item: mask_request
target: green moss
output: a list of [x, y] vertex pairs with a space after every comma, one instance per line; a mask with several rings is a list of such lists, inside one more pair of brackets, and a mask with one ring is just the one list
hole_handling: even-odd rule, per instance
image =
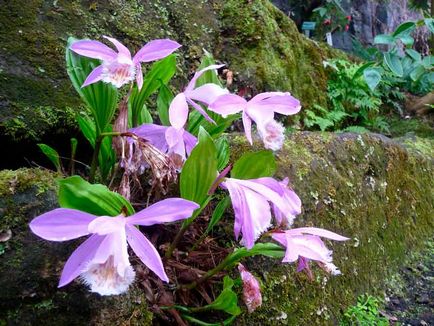
[[51, 171], [44, 169], [37, 169], [23, 168], [16, 170], [0, 170], [0, 197], [11, 195], [24, 192], [32, 188], [36, 190], [36, 195], [41, 194], [49, 190], [55, 190], [55, 176]]

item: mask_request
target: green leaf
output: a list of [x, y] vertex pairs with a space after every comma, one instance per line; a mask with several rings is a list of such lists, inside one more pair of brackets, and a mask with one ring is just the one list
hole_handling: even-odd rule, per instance
[[384, 62], [395, 75], [399, 77], [403, 77], [403, 68], [400, 60], [398, 56], [395, 54], [388, 52], [386, 53], [384, 53]]
[[161, 84], [160, 88], [159, 89], [159, 93], [157, 99], [157, 108], [160, 120], [162, 124], [163, 125], [170, 126], [169, 115], [169, 108], [172, 101], [174, 97], [170, 89], [165, 84]]
[[146, 105], [144, 105], [144, 106], [140, 112], [138, 120], [138, 125], [146, 124], [150, 124], [153, 123], [153, 119]]
[[432, 34], [433, 32], [434, 34], [434, 19], [432, 18], [427, 18], [424, 20], [425, 24]]
[[217, 153], [215, 145], [209, 134], [202, 128], [199, 131], [198, 143], [194, 148], [183, 166], [180, 178], [180, 192], [182, 198], [194, 201], [202, 206], [202, 205], [208, 197], [208, 192], [210, 188], [217, 176]]
[[381, 80], [381, 75], [378, 70], [379, 69], [371, 68], [367, 68], [363, 73], [364, 78], [368, 86], [371, 90], [372, 91], [374, 91], [376, 87], [377, 87]]
[[226, 269], [229, 269], [243, 259], [247, 257], [255, 256], [260, 255], [272, 258], [277, 258], [279, 259], [284, 257], [285, 253], [285, 249], [278, 245], [274, 243], [257, 243], [249, 250], [244, 247], [236, 249], [230, 254], [225, 258], [224, 263], [227, 266]]
[[425, 69], [422, 65], [418, 65], [415, 69], [412, 70], [410, 74], [410, 78], [415, 82], [424, 74], [426, 70]]
[[252, 179], [264, 177], [268, 177], [272, 176], [275, 172], [276, 168], [276, 164], [274, 156], [271, 150], [264, 150], [263, 151], [253, 152], [248, 152], [244, 154], [235, 162], [233, 167], [231, 171], [231, 177], [238, 179]]
[[[200, 76], [196, 82], [195, 86], [196, 88], [203, 85], [208, 83], [212, 83], [218, 85], [222, 88], [222, 85], [215, 70], [210, 70], [205, 72]], [[205, 53], [201, 59], [201, 62], [197, 70], [198, 71], [212, 65], [216, 64], [215, 60], [212, 55], [212, 54], [204, 50]]]
[[425, 56], [422, 61], [423, 66], [427, 69], [429, 69], [433, 68], [434, 64], [434, 56], [428, 55], [430, 56]]
[[129, 105], [131, 105], [132, 113], [133, 127], [137, 126], [138, 118], [141, 111], [144, 108], [145, 102], [153, 92], [154, 92], [160, 87], [161, 83], [166, 84], [172, 78], [176, 71], [176, 58], [173, 53], [165, 58], [153, 64], [151, 69], [146, 74], [144, 78], [143, 85], [140, 91], [138, 90], [137, 85], [135, 85], [130, 96], [129, 101]]
[[409, 34], [416, 26], [416, 24], [417, 23], [408, 21], [409, 22], [405, 22], [398, 26], [392, 34], [393, 37], [398, 37], [404, 34]]
[[422, 61], [421, 60], [421, 54], [418, 52], [412, 49], [406, 49], [406, 51], [407, 55], [408, 55], [414, 60], [418, 62]]
[[218, 204], [214, 210], [207, 228], [205, 232], [207, 233], [211, 231], [214, 226], [220, 221], [224, 214], [224, 213], [231, 203], [230, 197], [229, 196], [225, 196]]
[[67, 72], [75, 89], [89, 108], [95, 121], [96, 129], [98, 134], [102, 132], [112, 120], [116, 110], [117, 106], [118, 91], [114, 86], [108, 83], [98, 82], [82, 88], [83, 83], [92, 70], [102, 63], [98, 60], [77, 55], [69, 49], [70, 45], [77, 40], [71, 37], [68, 39], [66, 53], [66, 60]]
[[229, 148], [229, 143], [227, 137], [223, 136], [215, 140], [215, 144], [217, 152], [217, 157], [218, 163], [217, 170], [220, 171], [228, 165], [230, 153]]
[[78, 144], [78, 140], [76, 138], [72, 138], [70, 139], [71, 149], [71, 158], [75, 157]]
[[242, 312], [238, 305], [238, 299], [236, 293], [232, 289], [234, 282], [228, 275], [224, 277], [223, 289], [219, 296], [215, 300], [215, 301], [210, 304], [203, 307], [203, 309], [209, 309], [225, 311], [227, 313], [233, 316], [237, 316]]
[[60, 157], [57, 151], [53, 148], [45, 144], [37, 144], [38, 146], [41, 150], [53, 164], [59, 173], [63, 172], [62, 171], [60, 159]]
[[58, 198], [60, 206], [64, 208], [68, 208], [80, 210], [98, 216], [115, 216], [120, 215], [123, 209], [126, 208], [129, 216], [130, 215], [134, 214], [134, 210], [130, 203], [123, 197], [119, 194], [111, 191], [105, 186], [100, 184], [91, 184], [78, 176], [73, 176], [59, 180], [59, 189]]
[[410, 35], [403, 35], [398, 37], [404, 45], [408, 46], [412, 46], [414, 43], [414, 38]]
[[355, 80], [363, 75], [364, 71], [368, 68], [374, 65], [376, 63], [372, 61], [364, 64], [359, 68], [357, 70], [354, 74], [352, 78], [352, 80]]
[[383, 44], [390, 45], [395, 43], [395, 39], [393, 36], [385, 34], [380, 34], [376, 36], [375, 36], [374, 40], [374, 44]]

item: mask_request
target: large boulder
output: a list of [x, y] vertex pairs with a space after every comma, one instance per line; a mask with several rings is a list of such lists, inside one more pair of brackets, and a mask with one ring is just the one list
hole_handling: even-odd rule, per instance
[[[289, 176], [293, 187], [303, 200], [303, 213], [296, 220], [296, 225], [324, 227], [353, 239], [344, 243], [327, 243], [334, 251], [334, 261], [344, 275], [332, 277], [318, 268], [313, 268], [315, 277], [311, 282], [304, 274], [296, 273], [294, 265], [283, 265], [277, 260], [255, 258], [247, 261], [246, 265], [263, 283], [264, 305], [253, 314], [245, 314], [237, 319], [238, 324], [253, 325], [277, 325], [336, 324], [345, 308], [361, 293], [380, 294], [384, 289], [386, 279], [396, 271], [399, 264], [408, 252], [418, 250], [426, 237], [432, 236], [434, 228], [432, 214], [434, 207], [434, 164], [433, 141], [414, 138], [404, 138], [397, 142], [376, 134], [343, 134], [303, 132], [290, 135], [283, 148], [277, 155], [278, 164], [277, 177]], [[83, 286], [76, 282], [66, 288], [56, 289], [58, 278], [65, 260], [76, 244], [52, 243], [39, 239], [29, 231], [28, 222], [35, 216], [56, 206], [54, 176], [50, 173], [37, 169], [24, 169], [16, 171], [0, 171], [0, 228], [2, 236], [11, 230], [12, 237], [1, 244], [4, 252], [0, 257], [0, 320], [10, 324], [68, 324], [72, 321], [79, 325], [86, 325], [90, 323], [119, 324], [123, 321], [145, 324], [153, 317], [147, 312], [145, 295], [135, 287], [128, 295], [111, 298], [104, 298], [86, 292]], [[243, 135], [231, 136], [233, 160], [250, 148]], [[222, 223], [222, 229], [227, 228], [231, 238], [232, 218], [229, 213]], [[254, 147], [261, 149], [259, 142]]]
[[[75, 128], [74, 114], [81, 104], [66, 75], [64, 60], [65, 47], [68, 36], [103, 40], [101, 35], [109, 35], [117, 38], [131, 49], [137, 49], [150, 39], [170, 37], [183, 44], [179, 57], [178, 86], [185, 84], [186, 78], [198, 64], [204, 49], [211, 52], [234, 72], [235, 80], [234, 88], [242, 87], [253, 93], [265, 90], [291, 91], [307, 107], [315, 103], [326, 106], [326, 76], [321, 61], [338, 53], [307, 39], [299, 33], [294, 23], [267, 0], [229, 0], [203, 1], [200, 6], [194, 0], [106, 1], [82, 1], [18, 0], [4, 2], [0, 8], [0, 126], [3, 136], [2, 142], [21, 140], [41, 141], [45, 135], [64, 134]], [[24, 156], [18, 151], [17, 156]]]

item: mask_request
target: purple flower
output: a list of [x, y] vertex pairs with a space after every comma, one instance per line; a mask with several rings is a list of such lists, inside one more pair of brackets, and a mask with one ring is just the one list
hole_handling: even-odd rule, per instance
[[164, 269], [161, 259], [155, 247], [138, 229], [135, 225], [147, 226], [162, 223], [171, 222], [190, 217], [195, 209], [199, 207], [196, 203], [178, 198], [171, 198], [159, 202], [129, 217], [119, 216], [114, 217], [104, 216], [99, 217], [73, 209], [59, 208], [41, 215], [32, 220], [30, 227], [35, 234], [47, 240], [54, 241], [66, 241], [90, 234], [92, 235], [74, 251], [65, 264], [59, 283], [59, 287], [65, 286], [79, 276], [85, 283], [89, 285], [92, 292], [96, 292], [102, 295], [113, 295], [125, 292], [134, 279], [135, 273], [130, 263], [127, 248], [127, 243], [146, 266], [165, 282], [169, 281]]
[[243, 284], [243, 300], [247, 307], [249, 313], [251, 313], [255, 310], [262, 305], [262, 298], [259, 281], [241, 264], [239, 264], [238, 269], [240, 273]]
[[225, 65], [211, 65], [207, 67], [195, 73], [195, 74], [183, 92], [178, 94], [173, 100], [170, 105], [169, 112], [172, 126], [184, 125], [188, 117], [188, 107], [189, 103], [193, 107], [210, 122], [215, 123], [202, 107], [194, 101], [198, 101], [209, 105], [213, 102], [220, 96], [228, 93], [228, 91], [215, 84], [208, 83], [196, 88], [195, 87], [196, 82], [201, 75], [207, 71], [217, 69]]
[[258, 132], [264, 143], [265, 148], [273, 150], [277, 150], [282, 147], [284, 138], [284, 128], [281, 124], [274, 120], [274, 112], [286, 115], [292, 115], [298, 113], [301, 108], [300, 102], [289, 93], [285, 92], [265, 92], [257, 95], [248, 101], [237, 95], [232, 94], [222, 95], [209, 105], [210, 110], [220, 114], [224, 117], [242, 111], [242, 116], [245, 133], [248, 140], [252, 145], [251, 127], [252, 119], [256, 123]]
[[129, 130], [131, 132], [142, 138], [147, 140], [162, 152], [168, 154], [171, 158], [175, 155], [179, 156], [183, 163], [189, 155], [197, 142], [197, 138], [182, 128], [178, 129], [170, 126], [162, 126], [154, 124], [144, 124], [140, 126]]
[[350, 239], [324, 229], [311, 227], [305, 227], [301, 228], [292, 229], [282, 232], [276, 232], [272, 234], [272, 238], [286, 248], [286, 252], [282, 262], [288, 262], [290, 263], [299, 260], [298, 272], [304, 269], [308, 269], [308, 260], [314, 260], [322, 264], [323, 267], [331, 273], [335, 275], [340, 274], [340, 272], [332, 262], [332, 251], [327, 248], [320, 237], [324, 237], [330, 239], [338, 241], [345, 241]]
[[80, 55], [96, 59], [102, 60], [102, 64], [94, 69], [89, 75], [81, 87], [84, 87], [101, 80], [107, 83], [111, 83], [118, 88], [136, 79], [139, 91], [143, 84], [143, 77], [141, 63], [153, 61], [166, 57], [180, 47], [181, 45], [174, 41], [167, 39], [152, 40], [144, 46], [132, 57], [130, 51], [122, 43], [111, 37], [103, 36], [116, 46], [117, 52], [106, 45], [98, 41], [90, 40], [82, 40], [74, 42], [70, 47], [70, 49]]
[[281, 182], [269, 177], [255, 179], [243, 180], [228, 178], [220, 185], [229, 191], [235, 215], [235, 221], [234, 228], [235, 238], [238, 239], [241, 231], [242, 235], [241, 243], [250, 250], [259, 236], [271, 226], [271, 210], [269, 202], [272, 204], [276, 219], [279, 224], [292, 222], [292, 219], [301, 212], [301, 202], [297, 195], [291, 190], [286, 187], [285, 181]]
[[135, 128], [130, 129], [129, 131], [147, 140], [161, 151], [172, 157], [177, 156], [184, 162], [191, 152], [194, 147], [197, 143], [197, 138], [195, 137], [184, 129], [188, 116], [188, 107], [187, 110], [187, 114], [182, 114], [182, 110], [175, 112], [175, 107], [171, 105], [169, 112], [169, 120], [172, 126], [161, 126], [153, 124], [145, 124]]

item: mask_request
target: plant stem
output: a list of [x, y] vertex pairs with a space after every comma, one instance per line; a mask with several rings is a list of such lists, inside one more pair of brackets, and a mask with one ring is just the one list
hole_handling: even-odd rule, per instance
[[174, 250], [178, 245], [184, 234], [187, 230], [190, 225], [199, 215], [208, 204], [212, 198], [212, 196], [209, 196], [204, 202], [201, 206], [201, 207], [196, 210], [191, 217], [186, 220], [185, 221], [175, 237], [174, 241], [173, 241], [169, 247], [167, 252], [165, 253], [166, 258], [170, 258], [172, 255]]
[[89, 182], [92, 183], [94, 182], [98, 161], [99, 152], [101, 147], [102, 142], [105, 136], [119, 136], [122, 134], [119, 132], [105, 132], [99, 134], [96, 139], [95, 144], [92, 160], [91, 164], [91, 168], [89, 178]]
[[181, 288], [188, 289], [192, 289], [194, 288], [198, 285], [206, 281], [213, 276], [227, 267], [233, 263], [231, 260], [224, 259], [221, 263], [211, 270], [210, 270], [205, 274], [197, 280], [189, 284], [183, 285], [181, 285]]
[[166, 254], [165, 253], [166, 258], [170, 258], [172, 255], [175, 248], [176, 248], [184, 234], [188, 228], [190, 224], [191, 223], [184, 225], [183, 225], [176, 235], [174, 240], [170, 245]]

